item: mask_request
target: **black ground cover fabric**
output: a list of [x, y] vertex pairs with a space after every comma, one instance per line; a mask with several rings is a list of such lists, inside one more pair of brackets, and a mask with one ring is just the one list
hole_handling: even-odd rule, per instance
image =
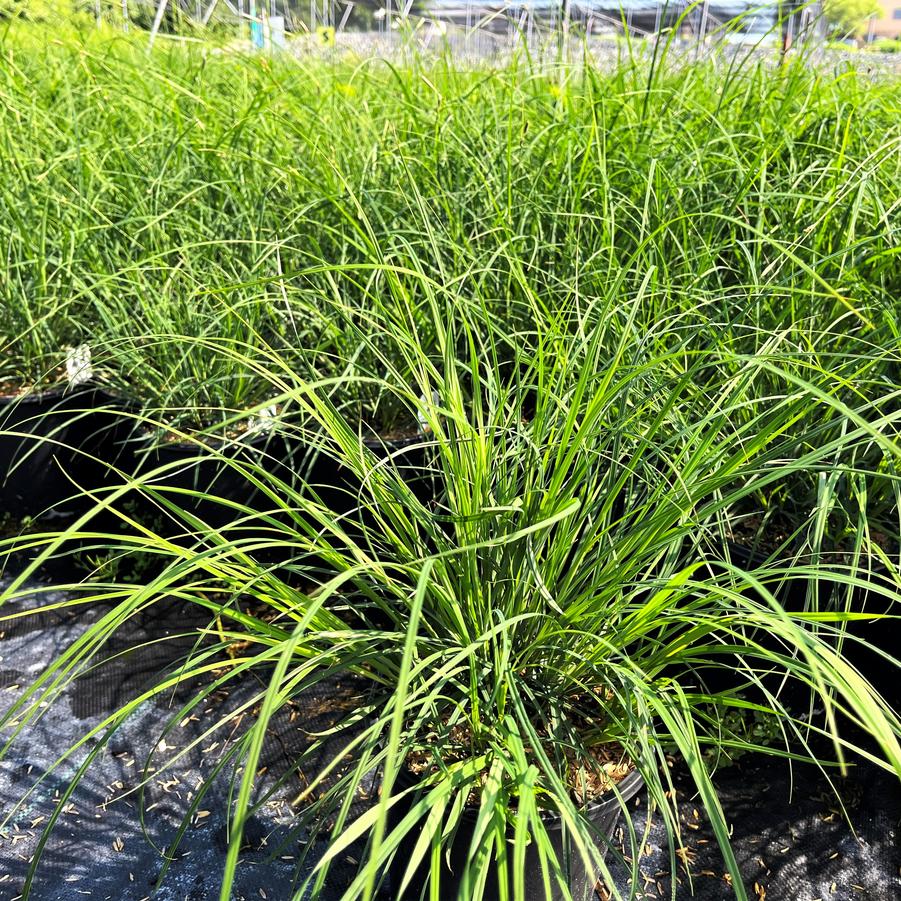
[[[216, 901], [227, 844], [226, 810], [231, 783], [229, 767], [212, 780], [160, 889], [154, 890], [162, 863], [161, 850], [169, 844], [200, 785], [242, 733], [261, 682], [251, 677], [213, 696], [197, 712], [166, 727], [193, 692], [189, 686], [142, 703], [100, 751], [66, 805], [43, 850], [30, 895], [36, 901], [77, 901], [81, 899]], [[749, 894], [756, 901], [844, 901], [901, 899], [901, 791], [895, 778], [871, 765], [856, 766], [847, 779], [834, 778], [854, 830], [848, 824], [823, 775], [811, 768], [749, 757], [718, 771], [715, 777]], [[118, 707], [150, 688], [189, 651], [207, 620], [189, 607], [175, 604], [134, 617], [114, 635], [102, 654], [110, 660], [64, 689], [18, 739], [0, 764], [0, 802], [4, 816], [71, 745]], [[328, 724], [329, 698], [308, 697], [276, 719], [263, 751], [264, 789], [272, 792], [247, 827], [235, 898], [286, 901], [295, 893], [298, 836], [292, 832], [292, 802], [308, 775], [291, 766], [314, 732]], [[0, 629], [0, 709], [5, 711], [58, 654], [110, 609], [87, 606], [9, 620]], [[0, 901], [18, 899], [43, 830], [78, 766], [98, 743], [95, 738], [42, 780], [0, 835]], [[677, 855], [676, 898], [725, 899], [732, 897], [721, 858], [684, 768], [674, 762], [672, 773], [684, 829]], [[669, 853], [659, 815], [652, 814], [639, 865], [638, 898], [671, 898]], [[352, 868], [338, 868], [322, 901], [338, 898]], [[639, 796], [633, 811], [633, 824], [640, 835], [648, 825], [647, 801]], [[156, 768], [141, 799], [128, 791], [136, 786], [154, 748], [150, 766]], [[64, 599], [53, 593], [31, 596], [19, 609]], [[621, 890], [628, 891], [629, 873], [621, 864], [614, 867]], [[353, 696], [353, 684], [334, 685], [334, 693]], [[220, 718], [227, 725], [207, 737], [205, 731]], [[184, 750], [184, 754], [162, 771], [159, 766]]]
[[[871, 765], [855, 766], [846, 778], [832, 776], [842, 801], [838, 802], [825, 777], [812, 767], [795, 767], [793, 773], [786, 765], [768, 758], [748, 757], [719, 772], [715, 779], [749, 897], [758, 901], [851, 901], [855, 899], [901, 900], [901, 796], [896, 779]], [[678, 795], [683, 843], [677, 850], [676, 898], [720, 901], [734, 897], [712, 831], [708, 826], [684, 767], [676, 767], [673, 776]], [[637, 899], [671, 898], [669, 851], [659, 816], [652, 816], [650, 832], [639, 865], [641, 875]], [[647, 827], [646, 799], [639, 798], [632, 821], [637, 832]], [[843, 804], [853, 828], [842, 813]], [[619, 879], [620, 888], [629, 883], [623, 878]]]

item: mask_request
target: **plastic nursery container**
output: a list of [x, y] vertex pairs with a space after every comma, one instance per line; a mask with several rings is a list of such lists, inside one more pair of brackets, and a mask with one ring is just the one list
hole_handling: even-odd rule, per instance
[[[840, 647], [841, 656], [897, 710], [901, 705], [901, 671], [894, 660], [901, 658], [901, 626], [899, 604], [891, 598], [899, 589], [896, 576], [880, 561], [870, 561], [868, 573], [860, 572], [856, 575], [868, 583], [866, 587], [857, 585], [851, 586], [827, 572], [816, 582], [817, 605], [828, 610], [872, 617], [849, 620], [846, 624], [846, 633]], [[806, 579], [796, 579], [789, 583], [788, 596], [785, 602], [791, 609], [804, 609], [810, 602], [812, 583]], [[838, 647], [837, 639], [831, 638], [832, 647]]]
[[[134, 436], [127, 442], [132, 459], [131, 470], [149, 486], [164, 489], [165, 497], [214, 528], [224, 528], [237, 519], [246, 519], [254, 513], [274, 515], [278, 519], [283, 518], [283, 511], [254, 481], [251, 467], [258, 467], [275, 479], [302, 492], [305, 484], [336, 517], [354, 518], [362, 485], [350, 470], [289, 432], [277, 428], [246, 433], [232, 440], [210, 442], [207, 446], [200, 442], [157, 442], [148, 435]], [[408, 480], [422, 492], [424, 453], [411, 445], [422, 443], [419, 439], [391, 440], [365, 439], [363, 443], [381, 459], [390, 457]], [[269, 487], [279, 495], [278, 483], [274, 480]], [[263, 485], [268, 484], [262, 472], [258, 478]], [[241, 512], [244, 506], [251, 512]]]
[[[819, 605], [825, 610], [873, 614], [873, 619], [852, 619], [846, 625], [846, 636], [841, 647], [841, 655], [895, 707], [901, 704], [901, 681], [898, 668], [889, 658], [898, 657], [901, 646], [901, 622], [890, 594], [898, 589], [891, 574], [880, 561], [872, 562], [865, 577], [870, 586], [850, 586], [826, 571], [815, 581], [806, 574], [789, 576], [780, 583], [768, 585], [776, 600], [792, 613], [808, 609], [811, 590], [815, 587]], [[748, 685], [747, 675], [728, 665], [725, 659], [715, 666], [698, 667], [696, 672], [708, 690], [723, 692], [741, 688], [752, 696], [756, 689]], [[764, 553], [730, 540], [723, 546], [734, 566], [750, 570], [762, 565], [766, 558]], [[783, 699], [791, 701], [796, 693], [798, 702], [807, 703], [807, 689], [799, 683], [791, 682], [785, 686], [781, 673], [775, 670], [765, 675], [757, 674], [772, 691], [780, 691]], [[756, 643], [775, 654], [786, 654], [786, 647], [777, 637], [759, 629], [753, 636]], [[748, 588], [748, 593], [764, 606], [770, 603], [757, 592]], [[820, 633], [828, 639], [836, 624], [832, 624]], [[837, 643], [834, 637], [830, 640], [835, 648]]]
[[117, 437], [124, 424], [114, 399], [100, 388], [90, 385], [0, 397], [0, 515], [15, 519], [38, 518], [51, 521], [73, 517], [94, 504], [81, 490], [102, 488], [109, 480], [111, 467], [117, 463]]
[[[228, 441], [159, 441], [149, 434], [133, 435], [126, 443], [130, 463], [128, 469], [149, 488], [161, 489], [160, 496], [214, 528], [222, 528], [239, 518], [245, 518], [249, 515], [238, 508], [245, 507], [258, 512], [273, 506], [241, 468], [260, 466], [269, 471], [282, 470], [284, 449], [280, 438], [269, 432], [253, 432]], [[148, 500], [139, 504], [140, 508], [153, 506]], [[156, 508], [161, 515], [166, 515], [163, 505]]]
[[[604, 857], [623, 813], [623, 808], [645, 785], [639, 770], [634, 770], [617, 784], [620, 799], [612, 795], [607, 799], [589, 805], [584, 812], [595, 832], [595, 846]], [[549, 838], [559, 861], [570, 860], [569, 890], [574, 901], [597, 901], [596, 887], [600, 873], [586, 870], [584, 862], [566, 835], [561, 818], [549, 815], [546, 821]], [[458, 901], [460, 884], [478, 814], [474, 811], [464, 813], [448, 855], [443, 853], [440, 892], [441, 901]], [[403, 838], [394, 856], [389, 871], [391, 897], [399, 901], [413, 901], [430, 896], [428, 886], [430, 867], [428, 856], [419, 867], [403, 895], [397, 893], [419, 837], [418, 831], [413, 830]], [[553, 876], [549, 873], [552, 895], [546, 896], [540, 856], [534, 844], [526, 847], [524, 880], [525, 892], [524, 901], [563, 901], [564, 895]], [[401, 800], [388, 809], [388, 833], [398, 825], [409, 810], [412, 801]], [[492, 868], [487, 880], [484, 897], [485, 901], [497, 901], [500, 896], [496, 872]], [[397, 779], [397, 789], [402, 790], [414, 785], [416, 777], [404, 770]], [[512, 898], [513, 884], [511, 877], [510, 890]]]
[[[362, 445], [376, 457], [378, 466], [391, 466], [397, 471], [422, 502], [427, 502], [434, 494], [433, 481], [427, 463], [425, 447], [428, 439], [420, 435], [404, 438], [381, 439], [376, 437], [362, 439]], [[365, 492], [365, 487], [357, 476], [348, 468], [337, 463], [325, 454], [319, 454], [316, 458], [316, 464], [306, 480], [317, 493], [324, 504], [341, 516], [351, 518], [363, 518], [356, 515]]]

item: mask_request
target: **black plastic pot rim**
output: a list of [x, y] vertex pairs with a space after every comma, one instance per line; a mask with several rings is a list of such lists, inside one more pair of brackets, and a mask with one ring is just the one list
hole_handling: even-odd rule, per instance
[[0, 394], [0, 405], [10, 405], [20, 403], [36, 404], [52, 400], [76, 397], [83, 395], [102, 395], [106, 403], [118, 403], [119, 399], [102, 385], [95, 382], [87, 382], [73, 386], [65, 382], [61, 382], [43, 389], [36, 389], [29, 387], [14, 395], [6, 394]]
[[361, 443], [370, 450], [381, 450], [385, 449], [396, 450], [404, 449], [411, 446], [430, 443], [429, 435], [423, 433], [399, 438], [381, 438], [377, 436], [362, 438]]
[[[210, 438], [199, 433], [193, 434], [189, 440], [160, 440], [159, 436], [164, 430], [153, 431], [144, 428], [129, 439], [136, 446], [137, 452], [165, 451], [188, 456], [199, 456], [208, 453], [215, 454], [238, 447], [257, 447], [271, 441], [276, 435], [276, 431], [255, 429], [248, 430], [232, 438]], [[176, 433], [168, 432], [170, 436]]]
[[[52, 398], [92, 393], [102, 395], [105, 403], [117, 406], [122, 413], [133, 418], [136, 424], [135, 435], [130, 439], [143, 448], [147, 445], [155, 445], [159, 448], [180, 446], [190, 453], [207, 450], [215, 452], [242, 445], [253, 446], [267, 442], [274, 436], [292, 438], [292, 430], [283, 428], [277, 418], [273, 425], [246, 429], [231, 438], [224, 438], [206, 433], [206, 429], [182, 430], [158, 421], [149, 427], [146, 412], [151, 405], [133, 397], [110, 389], [105, 385], [93, 381], [72, 387], [64, 382], [42, 391], [29, 390], [14, 396], [0, 396], [0, 404], [26, 400], [33, 403]], [[421, 432], [398, 438], [386, 437], [374, 433], [360, 438], [362, 445], [373, 451], [396, 451], [429, 441], [429, 436]], [[175, 440], [159, 440], [166, 435], [180, 436]], [[216, 428], [211, 424], [207, 429]], [[313, 445], [312, 441], [303, 443]]]
[[[258, 427], [245, 430], [232, 438], [223, 438], [207, 436], [200, 432], [190, 433], [190, 440], [159, 440], [159, 436], [163, 429], [154, 430], [144, 429], [131, 439], [143, 451], [147, 449], [172, 449], [172, 453], [179, 453], [196, 455], [208, 451], [215, 453], [238, 447], [258, 448], [278, 438], [290, 440], [297, 437], [298, 444], [303, 443], [311, 450], [318, 450], [314, 441], [304, 441], [290, 432], [276, 426], [263, 428]], [[385, 451], [394, 452], [427, 442], [429, 437], [421, 434], [400, 438], [381, 438], [377, 436], [361, 438], [361, 444], [369, 450], [375, 452]], [[170, 430], [169, 435], [176, 434]]]
[[[623, 810], [626, 804], [643, 787], [644, 779], [639, 769], [634, 769], [615, 785], [615, 790], [609, 789], [605, 792], [601, 799], [591, 802], [581, 809], [584, 816], [590, 821], [611, 812]], [[564, 828], [563, 818], [561, 814], [546, 810], [539, 814], [547, 829], [560, 831]]]

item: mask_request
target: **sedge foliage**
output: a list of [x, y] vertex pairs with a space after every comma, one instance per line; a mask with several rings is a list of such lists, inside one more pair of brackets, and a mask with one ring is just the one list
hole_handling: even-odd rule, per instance
[[[37, 374], [51, 370], [56, 347], [77, 339], [111, 347], [110, 379], [154, 408], [169, 406], [208, 426], [212, 409], [248, 406], [245, 372], [229, 353], [196, 352], [196, 339], [218, 338], [265, 356], [273, 347], [305, 378], [374, 365], [372, 352], [349, 339], [344, 320], [366, 323], [375, 296], [432, 348], [436, 337], [419, 310], [423, 274], [517, 324], [518, 312], [536, 296], [554, 309], [603, 293], [614, 278], [629, 297], [655, 267], [638, 326], [670, 317], [725, 324], [753, 349], [758, 337], [751, 333], [856, 308], [862, 326], [895, 327], [892, 299], [898, 292], [896, 189], [899, 178], [897, 84], [810, 70], [802, 60], [782, 71], [761, 62], [710, 61], [678, 70], [624, 58], [614, 73], [588, 65], [536, 71], [525, 57], [495, 70], [459, 69], [446, 60], [396, 68], [375, 60], [335, 63], [247, 57], [199, 44], [160, 47], [149, 62], [143, 44], [87, 38], [43, 42], [23, 27], [6, 31], [2, 72], [4, 153], [2, 233], [7, 252], [2, 318], [10, 368], [27, 353], [43, 359]], [[380, 410], [375, 389], [361, 387], [345, 402], [381, 426], [394, 426], [395, 411]]]
[[[436, 898], [444, 852], [474, 795], [478, 819], [460, 898], [481, 898], [489, 872], [500, 872], [501, 895], [522, 895], [521, 860], [529, 847], [545, 860], [546, 888], [565, 891], [567, 863], [551, 855], [545, 813], [563, 818], [578, 856], [605, 869], [566, 774], [600, 743], [616, 745], [637, 766], [668, 824], [671, 863], [681, 845], [665, 755], [685, 757], [741, 900], [746, 896], [710, 771], [751, 749], [823, 765], [858, 752], [901, 774], [898, 716], [854, 667], [858, 620], [898, 611], [899, 328], [897, 84], [806, 67], [721, 60], [674, 68], [661, 56], [604, 71], [587, 59], [548, 71], [521, 57], [500, 68], [464, 69], [446, 58], [403, 65], [247, 58], [194, 46], [145, 53], [125, 41], [39, 45], [8, 37], [3, 56], [4, 143], [17, 168], [1, 173], [0, 225], [14, 275], [2, 289], [6, 324], [38, 302], [96, 345], [106, 378], [142, 402], [153, 421], [196, 430], [268, 404], [283, 412], [286, 438], [343, 464], [346, 502], [266, 464], [222, 459], [256, 485], [265, 510], [227, 503], [235, 528], [210, 528], [179, 493], [148, 485], [143, 490], [179, 527], [150, 528], [128, 513], [129, 484], [96, 497], [124, 528], [103, 535], [96, 510], [62, 533], [29, 535], [33, 566], [79, 542], [158, 558], [150, 579], [69, 585], [74, 603], [105, 603], [109, 613], [24, 692], [5, 718], [10, 744], [28, 739], [28, 725], [134, 613], [176, 597], [209, 610], [217, 625], [156, 691], [214, 672], [217, 684], [258, 673], [257, 716], [225, 758], [237, 774], [221, 898], [227, 899], [240, 856], [243, 824], [260, 800], [254, 782], [268, 722], [281, 707], [342, 671], [367, 684], [366, 699], [297, 763], [320, 769], [296, 807], [313, 897], [352, 842], [361, 843], [359, 871], [345, 898], [372, 898], [404, 833], [420, 835], [407, 870], [427, 861]], [[417, 422], [421, 480], [410, 480], [402, 454], [380, 455], [359, 438]], [[48, 361], [31, 328], [15, 326], [6, 336], [5, 372], [25, 378], [24, 354]], [[103, 746], [143, 696], [101, 722], [64, 758]], [[381, 798], [356, 820], [352, 803], [377, 769], [383, 778]], [[425, 785], [405, 789], [404, 763], [413, 754], [430, 762]], [[12, 604], [25, 591], [24, 575], [11, 580], [2, 598]], [[172, 720], [204, 707], [206, 686]], [[759, 552], [733, 560], [730, 538]]]

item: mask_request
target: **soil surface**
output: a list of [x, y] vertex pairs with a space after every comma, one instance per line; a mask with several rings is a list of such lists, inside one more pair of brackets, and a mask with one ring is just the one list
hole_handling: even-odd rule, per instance
[[55, 381], [43, 383], [39, 389], [31, 384], [24, 384], [19, 381], [11, 379], [4, 380], [0, 379], [0, 400], [11, 401], [29, 395], [35, 395], [48, 394], [53, 392], [62, 390], [66, 385], [66, 381]]

